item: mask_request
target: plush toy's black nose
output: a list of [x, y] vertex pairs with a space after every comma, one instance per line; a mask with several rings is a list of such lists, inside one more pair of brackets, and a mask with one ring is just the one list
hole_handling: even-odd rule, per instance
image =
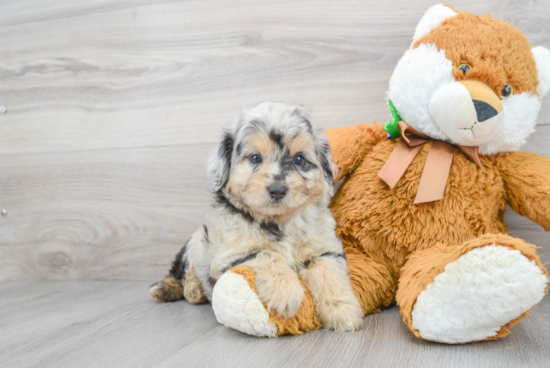
[[478, 100], [473, 100], [474, 105], [476, 112], [478, 120], [480, 123], [493, 117], [497, 115], [498, 111], [490, 105], [488, 103]]
[[283, 198], [286, 194], [287, 192], [287, 188], [286, 186], [275, 184], [277, 185], [272, 185], [268, 187], [268, 190], [272, 199], [279, 200]]

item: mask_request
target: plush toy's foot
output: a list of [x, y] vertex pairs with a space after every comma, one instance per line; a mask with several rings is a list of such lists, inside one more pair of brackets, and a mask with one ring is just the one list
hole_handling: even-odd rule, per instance
[[266, 304], [259, 299], [255, 285], [255, 272], [243, 265], [230, 270], [221, 276], [214, 287], [212, 298], [212, 305], [217, 321], [229, 327], [250, 335], [265, 337], [274, 337], [286, 334], [298, 335], [310, 330], [319, 329], [321, 325], [317, 318], [313, 298], [304, 286], [306, 293], [304, 300], [295, 317], [286, 319], [267, 309]]
[[428, 340], [447, 343], [462, 343], [499, 338], [509, 334], [508, 328], [520, 321], [544, 296], [548, 280], [546, 271], [535, 254], [534, 247], [520, 240], [503, 235], [488, 235], [456, 247], [439, 246], [413, 254], [403, 271], [397, 296], [405, 321], [416, 335]]

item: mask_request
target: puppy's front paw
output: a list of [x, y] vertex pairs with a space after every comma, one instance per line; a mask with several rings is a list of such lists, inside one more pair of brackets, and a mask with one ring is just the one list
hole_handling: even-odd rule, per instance
[[274, 310], [280, 315], [285, 318], [291, 318], [296, 315], [304, 299], [305, 292], [297, 277], [278, 275], [266, 276], [258, 274], [256, 280], [256, 285], [260, 298], [266, 303], [268, 308]]
[[327, 303], [317, 306], [319, 317], [325, 328], [334, 330], [340, 332], [346, 332], [355, 331], [361, 328], [363, 315], [362, 309], [359, 302], [355, 299], [347, 301], [340, 301]]

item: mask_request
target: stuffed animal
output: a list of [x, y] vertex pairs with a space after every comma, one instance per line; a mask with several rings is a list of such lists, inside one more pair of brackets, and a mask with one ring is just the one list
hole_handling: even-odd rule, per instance
[[[393, 120], [385, 125], [359, 124], [352, 127], [331, 129], [326, 132], [339, 171], [335, 181], [343, 180], [330, 204], [348, 259], [348, 270], [355, 292], [365, 314], [377, 312], [394, 301], [399, 305], [404, 321], [415, 335], [428, 340], [447, 343], [461, 343], [495, 339], [508, 335], [510, 327], [520, 322], [547, 292], [548, 274], [536, 253], [535, 246], [508, 235], [504, 218], [505, 204], [550, 231], [550, 159], [518, 150], [534, 131], [542, 97], [550, 91], [550, 51], [542, 47], [532, 47], [524, 35], [512, 25], [486, 15], [478, 16], [440, 4], [429, 9], [418, 24], [411, 45], [398, 63], [391, 78], [388, 95]], [[239, 266], [223, 275], [214, 288], [213, 307], [219, 322], [244, 332], [260, 336], [273, 336], [288, 333], [295, 334], [321, 327], [315, 315], [315, 302], [308, 293], [296, 317], [285, 320], [268, 309], [255, 293], [254, 271]]]

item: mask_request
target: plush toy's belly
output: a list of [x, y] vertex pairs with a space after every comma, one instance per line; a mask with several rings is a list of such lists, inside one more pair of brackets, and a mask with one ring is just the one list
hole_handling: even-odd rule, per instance
[[503, 181], [490, 158], [481, 157], [484, 167], [480, 169], [459, 151], [455, 152], [443, 199], [439, 201], [415, 205], [413, 203], [431, 142], [426, 144], [418, 154], [393, 190], [376, 175], [388, 158], [396, 143], [389, 140], [377, 145], [370, 154], [365, 157], [357, 169], [350, 174], [338, 190], [332, 201], [331, 208], [337, 222], [337, 231], [345, 246], [353, 246], [365, 252], [376, 260], [398, 268], [403, 265], [411, 252], [429, 247], [441, 242], [451, 245], [456, 245], [485, 233], [500, 233], [507, 231], [503, 220], [505, 201]]

